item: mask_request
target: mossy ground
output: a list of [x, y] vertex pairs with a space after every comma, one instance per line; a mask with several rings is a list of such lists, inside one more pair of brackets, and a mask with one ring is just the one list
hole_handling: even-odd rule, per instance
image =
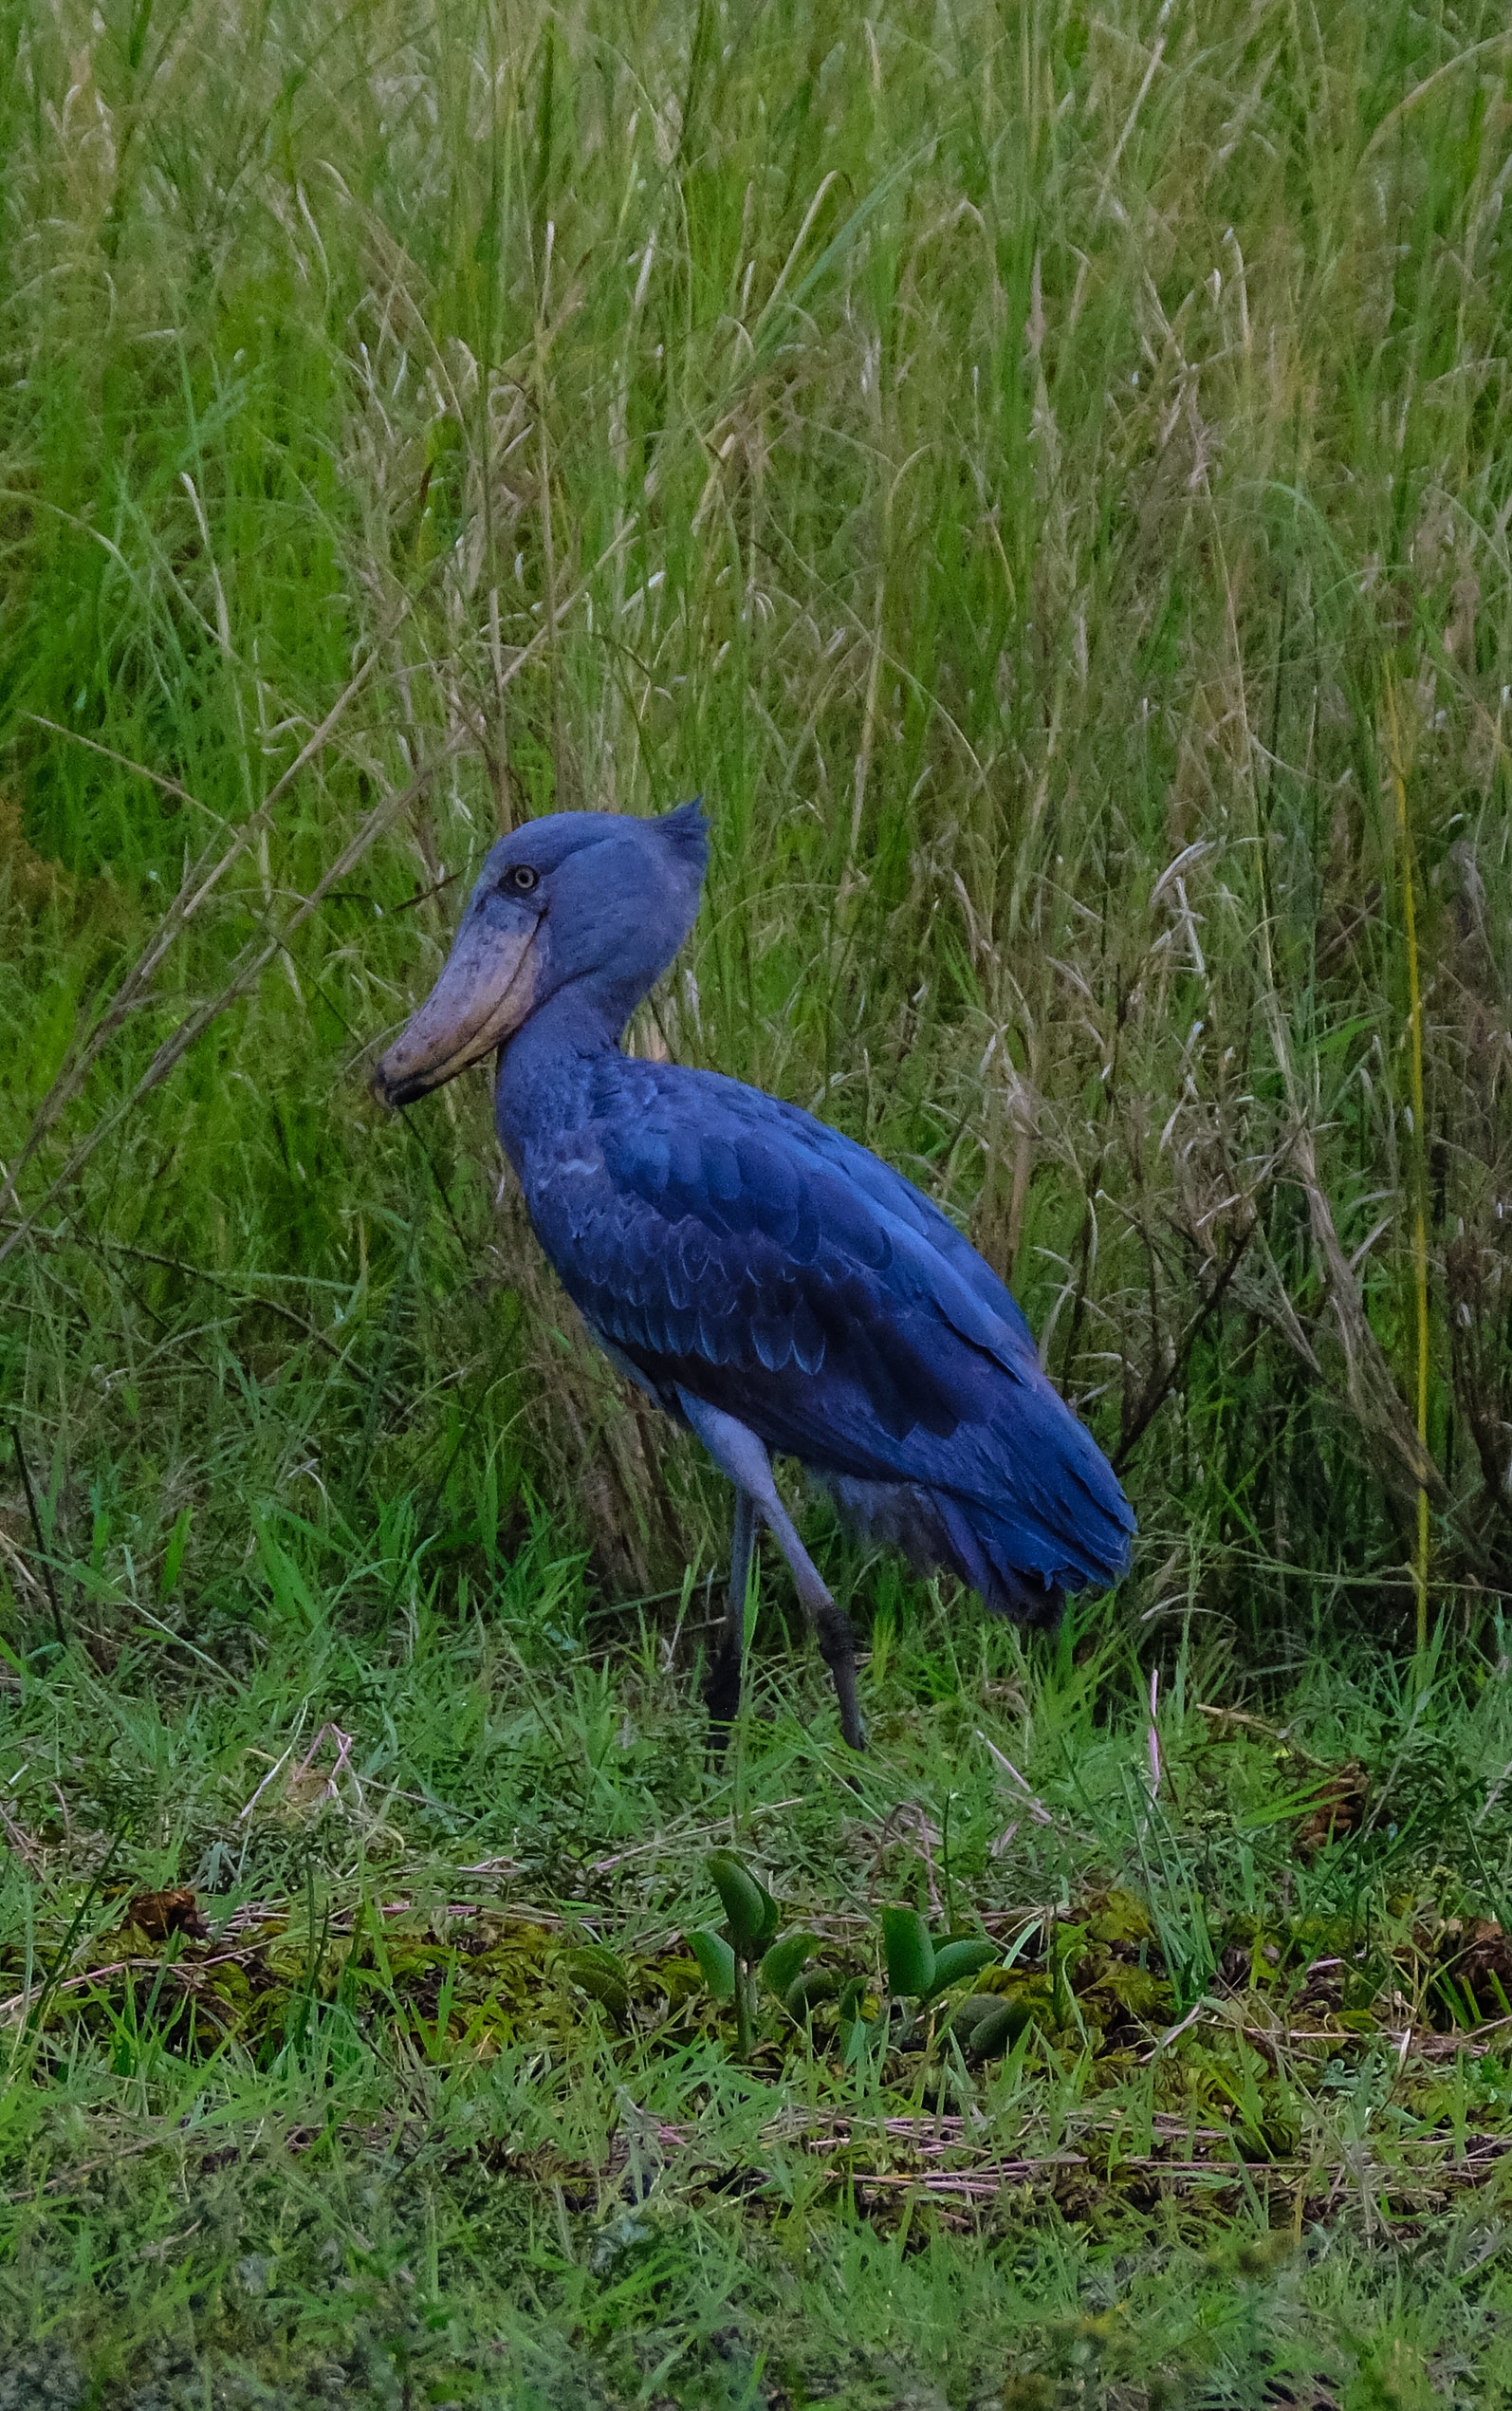
[[[198, 1648], [249, 1653], [243, 1676], [169, 1678], [154, 1646], [101, 1676], [81, 1647], [12, 1688], [5, 1771], [18, 1917], [6, 1953], [9, 2398], [22, 2402], [915, 2402], [1501, 2401], [1506, 2359], [1499, 2210], [1512, 2128], [1511, 1945], [1494, 1916], [1512, 1869], [1512, 1822], [1492, 1791], [1512, 1742], [1503, 1678], [1470, 1697], [1448, 1676], [1411, 1703], [1318, 1659], [1281, 1731], [1212, 1713], [1190, 1648], [1156, 1714], [1161, 1783], [1152, 1794], [1148, 1716], [1126, 1643], [1091, 1633], [1058, 1657], [918, 1608], [877, 1639], [868, 1687], [876, 1742], [857, 1766], [831, 1733], [821, 1667], [773, 1631], [731, 1758], [707, 1758], [687, 1655], [582, 1623], [570, 1599], [551, 1645], [523, 1619], [359, 1648], [339, 1619], [289, 1631], [270, 1597], [235, 1628], [200, 1624]], [[860, 2027], [839, 2027], [833, 1996], [800, 2023], [766, 1997], [747, 2063], [683, 1938], [719, 1917], [704, 1859], [733, 1835], [834, 1974], [865, 1978]], [[973, 1981], [1030, 2011], [1017, 2040], [984, 2062], [937, 2017], [889, 2028], [877, 1906], [894, 1899], [997, 1943], [1000, 1963]]]

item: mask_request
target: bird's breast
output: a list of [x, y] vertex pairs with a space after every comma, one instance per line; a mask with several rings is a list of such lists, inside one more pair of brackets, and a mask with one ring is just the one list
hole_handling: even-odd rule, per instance
[[556, 1160], [550, 1165], [540, 1185], [549, 1186], [558, 1181], [587, 1178], [597, 1178], [602, 1175], [604, 1167], [601, 1154], [595, 1156], [574, 1154]]
[[606, 1166], [602, 1148], [588, 1133], [577, 1133], [529, 1149], [523, 1182], [532, 1212], [564, 1206], [592, 1187], [601, 1188], [606, 1180]]

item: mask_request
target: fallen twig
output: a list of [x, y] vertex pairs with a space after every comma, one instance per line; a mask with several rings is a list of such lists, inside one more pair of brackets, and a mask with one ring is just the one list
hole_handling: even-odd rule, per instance
[[1007, 1774], [1016, 1787], [1033, 1821], [1050, 1827], [1055, 1822], [1052, 1814], [1005, 1754], [979, 1729], [976, 1735], [1000, 1770]]

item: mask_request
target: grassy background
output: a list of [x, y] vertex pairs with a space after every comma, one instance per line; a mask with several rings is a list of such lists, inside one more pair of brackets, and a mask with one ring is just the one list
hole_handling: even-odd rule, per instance
[[[636, 2114], [695, 2099], [724, 2166], [747, 2166], [774, 2104], [706, 2031], [608, 2048], [590, 2022], [489, 2058], [415, 2045], [413, 1985], [372, 2014], [331, 1996], [311, 1937], [355, 1905], [529, 1902], [655, 1955], [702, 1901], [699, 1846], [736, 1827], [816, 1922], [932, 1879], [919, 1832], [954, 1830], [964, 1904], [1066, 1919], [1116, 1877], [1161, 1912], [1156, 1956], [1182, 2012], [1212, 1993], [1240, 1919], [1371, 1951], [1380, 2031], [1453, 2024], [1433, 1918], [1501, 1920], [1512, 1372], [1507, 696], [1512, 668], [1505, 190], [1512, 173], [1512, 43], [1491, 7], [879, 8], [212, 7], [0, 5], [0, 1392], [33, 1474], [41, 1549], [13, 1461], [0, 1474], [11, 2058], [8, 2400], [304, 2402], [340, 2362], [374, 2400], [687, 2400], [998, 2401], [1249, 2400], [1286, 2355], [1358, 2404], [1505, 2392], [1493, 2214], [1315, 2182], [1371, 2137], [1497, 2130], [1494, 2049], [1472, 2111], [1398, 2040], [1314, 2054], [1277, 2132], [1293, 2191], [1060, 2201], [942, 2226], [813, 2197], [795, 2145], [754, 2211], [680, 2161], [650, 2189], [670, 2221], [618, 2268], [604, 2192], [497, 2170], [564, 2125], [583, 2165]], [[569, 1326], [502, 1174], [481, 1075], [395, 1123], [366, 1100], [371, 1053], [433, 975], [459, 894], [498, 827], [554, 806], [657, 808], [702, 789], [715, 821], [707, 910], [635, 1043], [755, 1079], [879, 1146], [958, 1213], [1027, 1305], [1053, 1371], [1119, 1461], [1143, 1529], [1134, 1578], [1042, 1655], [811, 1530], [873, 1640], [874, 1760], [843, 1790], [819, 1667], [772, 1636], [736, 1768], [707, 1770], [692, 1686], [726, 1505], [687, 1447], [630, 1402]], [[183, 1881], [224, 1920], [251, 1901], [314, 1954], [289, 2032], [190, 2050], [152, 1983], [63, 1995], [134, 1887]], [[1115, 2069], [1060, 2032], [991, 2114], [1053, 2151], [1066, 2086], [1153, 2084], [1166, 2057]], [[1303, 1877], [1291, 1847], [1305, 1786], [1357, 1761], [1368, 1806]], [[1431, 1651], [1410, 1676], [1418, 1496], [1429, 1483]], [[1023, 1770], [1052, 1823], [1011, 1815], [980, 1729]], [[849, 2085], [821, 2053], [790, 2077], [795, 2104]], [[1272, 2223], [1298, 2238], [1292, 2262], [1235, 2262]], [[1164, 1771], [1149, 1802], [1150, 1674]]]

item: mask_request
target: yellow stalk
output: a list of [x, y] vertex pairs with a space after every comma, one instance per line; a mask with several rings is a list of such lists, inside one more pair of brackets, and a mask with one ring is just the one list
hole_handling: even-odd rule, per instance
[[[1417, 1435], [1426, 1459], [1428, 1445], [1429, 1353], [1425, 1159], [1426, 1140], [1421, 992], [1411, 845], [1406, 778], [1393, 682], [1388, 673], [1386, 695], [1392, 747], [1392, 773], [1396, 801], [1401, 851], [1405, 929], [1409, 980], [1411, 1096], [1413, 1122], [1413, 1252], [1417, 1337]], [[1418, 1484], [1416, 1549], [1412, 1568], [1416, 1611], [1416, 1643], [1420, 1662], [1426, 1659], [1428, 1641], [1428, 1581], [1429, 1548], [1429, 1512], [1427, 1487]]]

